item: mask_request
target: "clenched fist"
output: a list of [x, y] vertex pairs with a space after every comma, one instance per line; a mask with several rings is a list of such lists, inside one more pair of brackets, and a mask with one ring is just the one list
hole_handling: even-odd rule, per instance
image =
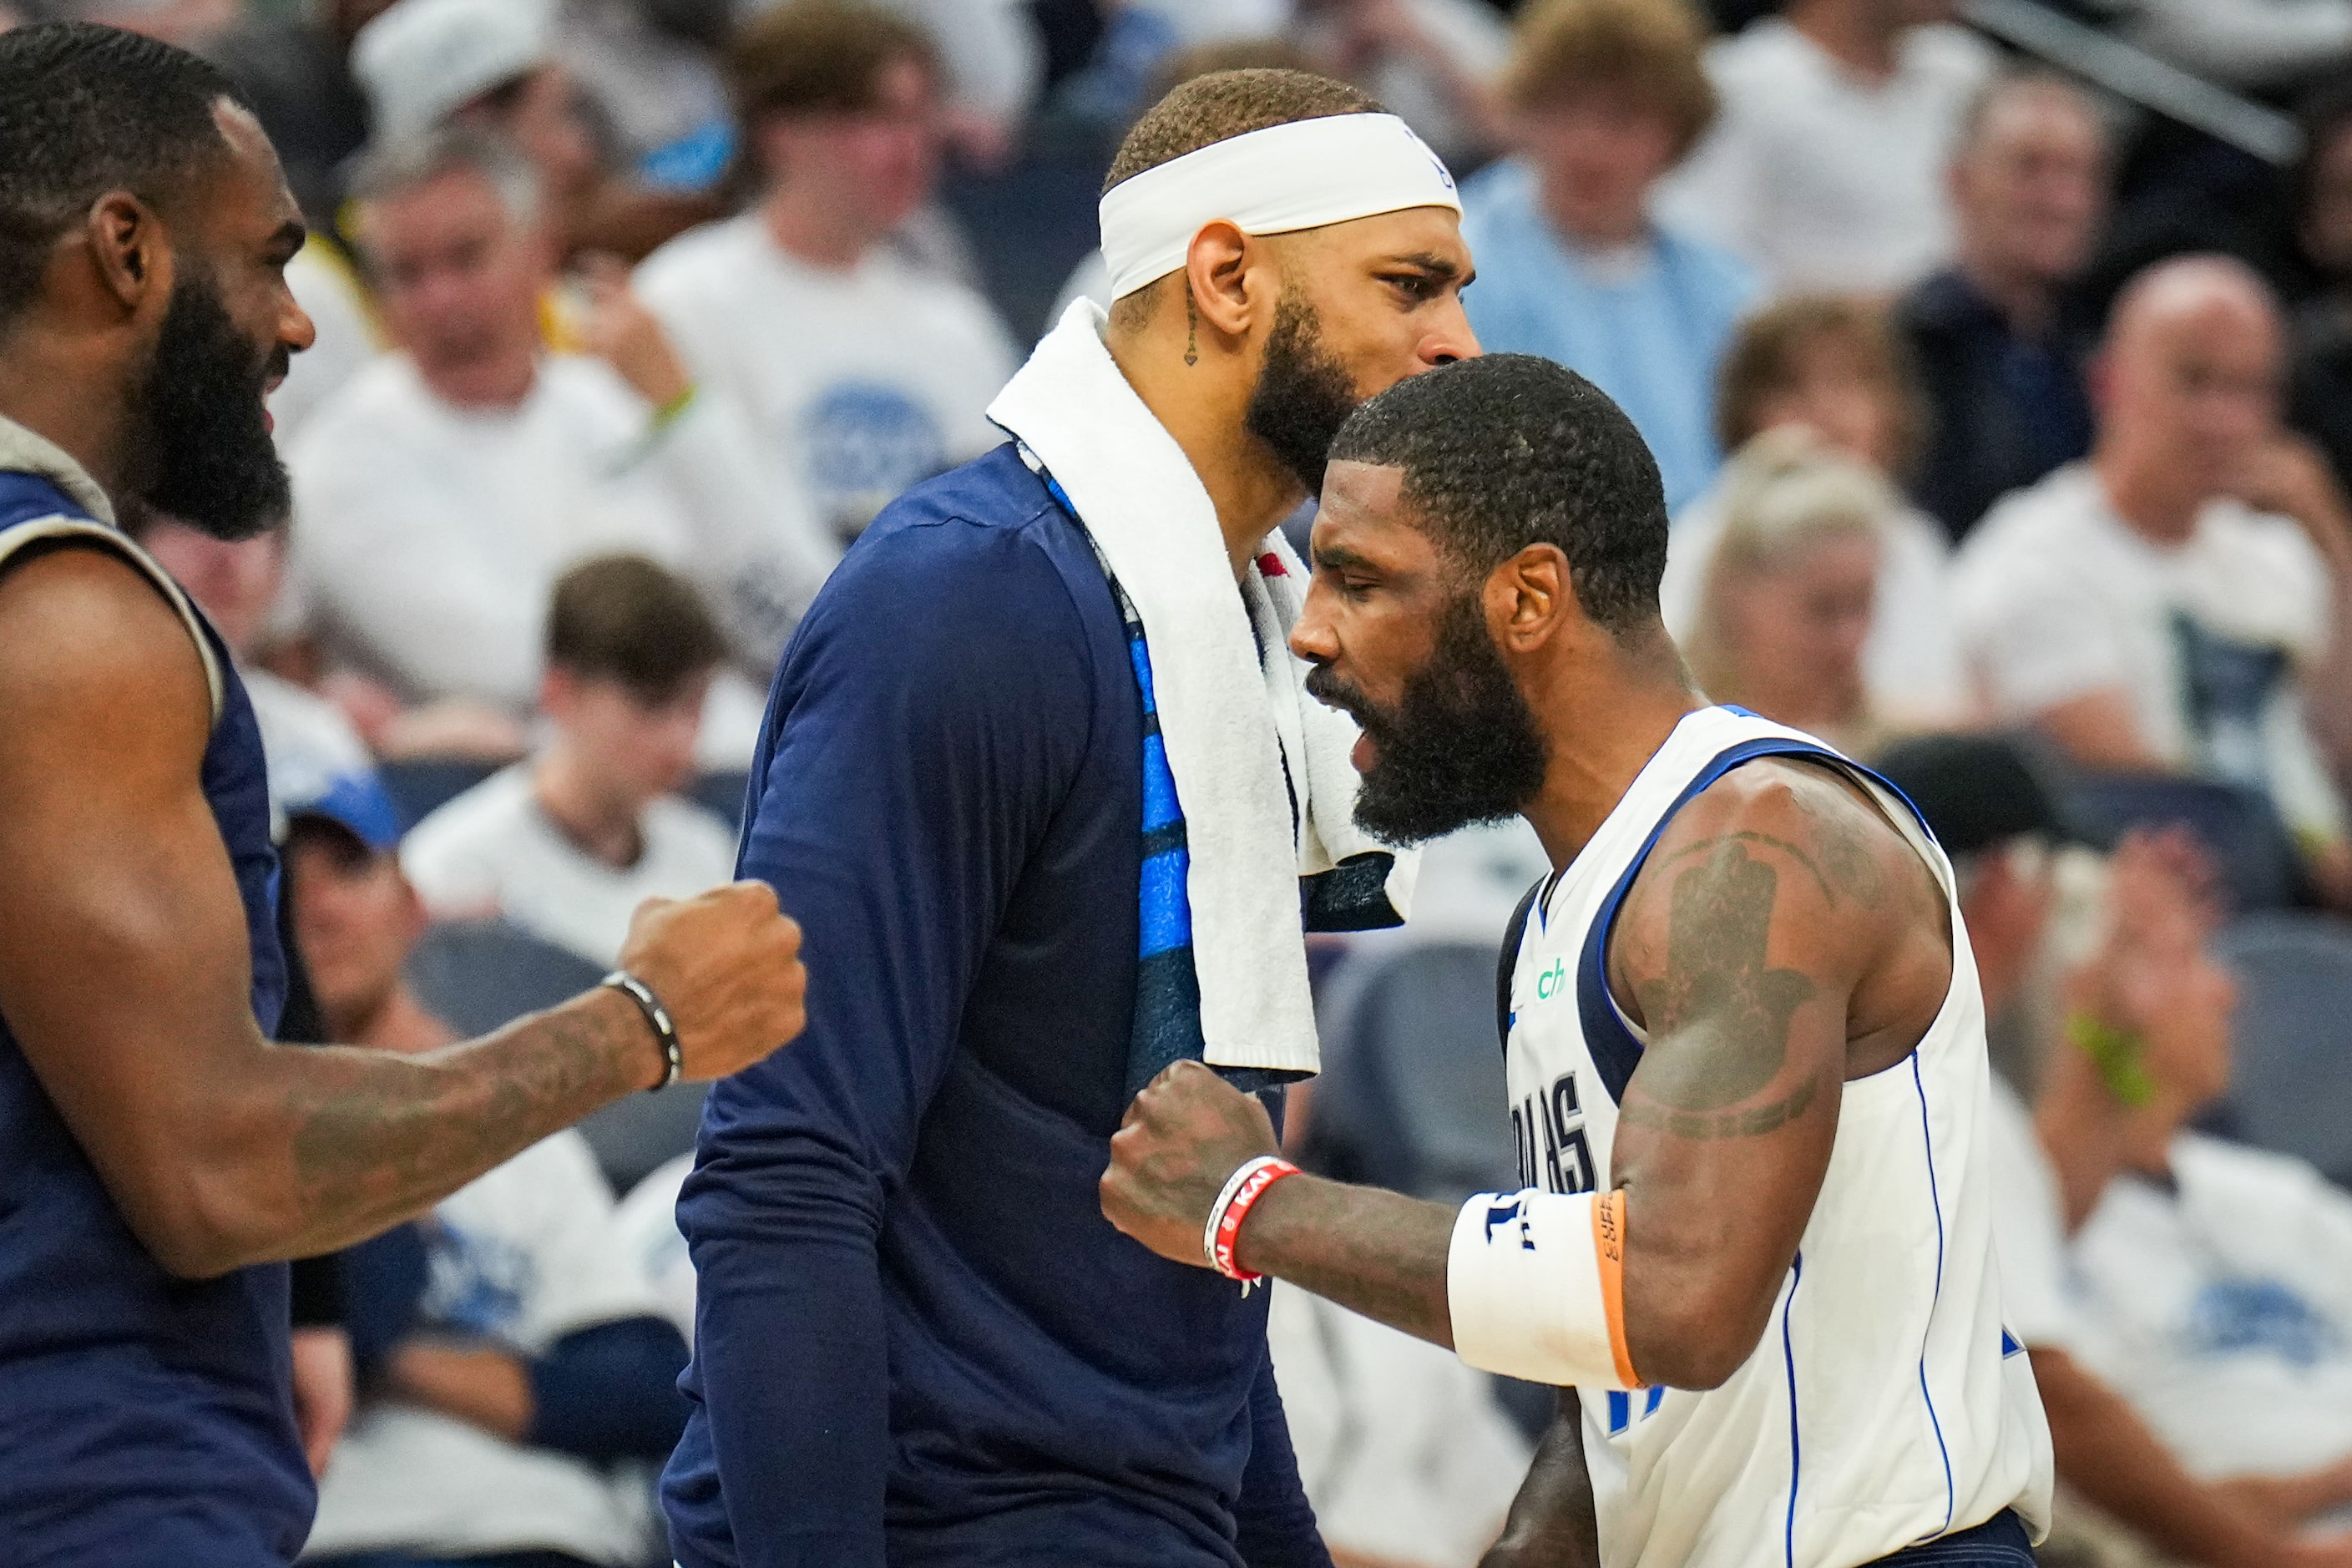
[[1261, 1101], [1236, 1089], [1200, 1062], [1182, 1061], [1167, 1068], [1138, 1095], [1110, 1142], [1111, 1162], [1099, 1184], [1104, 1213], [1116, 1227], [1171, 1260], [1207, 1268], [1202, 1238], [1208, 1216], [1225, 1183], [1243, 1163], [1278, 1150], [1270, 1118]]
[[804, 1026], [805, 970], [800, 959], [801, 928], [780, 911], [774, 890], [762, 882], [740, 882], [684, 900], [650, 900], [638, 909], [620, 955], [621, 967], [648, 986], [670, 1014], [682, 1048], [685, 1079], [698, 1081], [725, 1078], [763, 1058], [798, 1036]]

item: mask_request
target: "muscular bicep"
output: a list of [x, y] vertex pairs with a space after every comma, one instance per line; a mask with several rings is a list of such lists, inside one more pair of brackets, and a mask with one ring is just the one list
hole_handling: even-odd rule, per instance
[[1702, 797], [1670, 828], [1628, 897], [1612, 948], [1612, 984], [1646, 1030], [1648, 1043], [1622, 1097], [1612, 1163], [1612, 1184], [1627, 1190], [1626, 1328], [1634, 1365], [1647, 1382], [1710, 1387], [1742, 1362], [1761, 1331], [1827, 1171], [1848, 1057], [1850, 1000], [1880, 946], [1872, 931], [1884, 919], [1852, 879], [1875, 869], [1869, 847], [1826, 842], [1825, 834], [1865, 831], [1860, 823], [1826, 823], [1811, 781], [1747, 779], [1719, 799]]
[[125, 562], [79, 548], [55, 551], [0, 576], [0, 1007], [38, 1079], [141, 1236], [170, 1262], [173, 1211], [192, 1200], [217, 1121], [195, 1110], [233, 1085], [262, 1045], [250, 1009], [246, 929], [233, 871], [200, 784], [211, 703], [202, 658], [179, 616]]

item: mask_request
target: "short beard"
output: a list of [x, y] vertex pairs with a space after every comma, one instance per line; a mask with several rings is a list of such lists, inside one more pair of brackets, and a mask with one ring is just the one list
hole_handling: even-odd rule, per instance
[[221, 540], [253, 538], [284, 519], [290, 507], [290, 483], [275, 447], [264, 405], [269, 378], [283, 370], [287, 351], [261, 352], [236, 327], [208, 278], [192, 272], [175, 285], [143, 379], [131, 394], [138, 500]]
[[1266, 445], [1312, 496], [1320, 496], [1328, 452], [1340, 429], [1360, 405], [1350, 376], [1324, 349], [1318, 317], [1305, 304], [1288, 297], [1280, 303], [1267, 343], [1259, 379], [1245, 411], [1244, 426]]
[[1546, 748], [1538, 725], [1487, 633], [1477, 595], [1458, 594], [1440, 614], [1436, 643], [1426, 664], [1410, 679], [1394, 711], [1377, 710], [1360, 691], [1318, 668], [1307, 679], [1309, 695], [1352, 713], [1377, 750], [1374, 766], [1362, 776], [1354, 815], [1356, 825], [1381, 842], [1401, 847], [1436, 838], [1473, 824], [1503, 820], [1517, 814], [1540, 790], [1546, 772]]

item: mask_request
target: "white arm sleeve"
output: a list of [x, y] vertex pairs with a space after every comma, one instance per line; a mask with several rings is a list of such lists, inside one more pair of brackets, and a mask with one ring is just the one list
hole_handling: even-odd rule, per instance
[[1456, 1354], [1479, 1370], [1558, 1386], [1623, 1391], [1639, 1387], [1625, 1345], [1622, 1303], [1623, 1194], [1553, 1194], [1531, 1188], [1515, 1194], [1480, 1194], [1467, 1201], [1457, 1218], [1448, 1257], [1448, 1302]]

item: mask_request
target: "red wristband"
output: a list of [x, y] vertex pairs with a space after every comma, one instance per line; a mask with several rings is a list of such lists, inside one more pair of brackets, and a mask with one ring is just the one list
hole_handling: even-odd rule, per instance
[[1206, 1230], [1207, 1262], [1219, 1273], [1249, 1286], [1264, 1277], [1240, 1268], [1234, 1259], [1239, 1231], [1250, 1210], [1270, 1187], [1286, 1177], [1301, 1173], [1297, 1166], [1276, 1156], [1261, 1156], [1241, 1166], [1229, 1180], [1209, 1216]]

